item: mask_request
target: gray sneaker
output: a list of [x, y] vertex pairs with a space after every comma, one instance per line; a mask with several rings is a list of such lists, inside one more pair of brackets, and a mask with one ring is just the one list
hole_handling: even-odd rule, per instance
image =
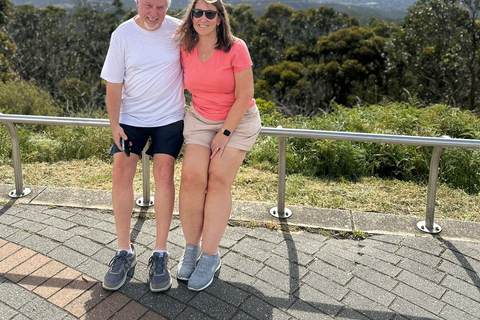
[[136, 255], [133, 244], [131, 246], [133, 253], [129, 253], [123, 250], [116, 253], [116, 254], [112, 259], [109, 264], [110, 269], [108, 270], [106, 274], [102, 285], [104, 289], [112, 291], [118, 290], [125, 282], [127, 278], [127, 275], [131, 277], [133, 276], [134, 270], [136, 263]]
[[177, 279], [187, 281], [195, 270], [196, 264], [199, 259], [201, 255], [201, 250], [200, 246], [192, 245], [187, 243], [185, 250], [181, 259], [178, 265], [178, 272]]
[[148, 263], [149, 269], [149, 278], [150, 290], [153, 292], [160, 292], [168, 290], [171, 286], [172, 282], [169, 270], [168, 269], [168, 253], [163, 253], [154, 252], [150, 258]]
[[212, 283], [214, 278], [215, 272], [219, 270], [221, 266], [221, 260], [218, 255], [214, 256], [204, 253], [202, 255], [195, 270], [192, 274], [188, 282], [188, 289], [195, 291], [200, 291], [206, 288]]

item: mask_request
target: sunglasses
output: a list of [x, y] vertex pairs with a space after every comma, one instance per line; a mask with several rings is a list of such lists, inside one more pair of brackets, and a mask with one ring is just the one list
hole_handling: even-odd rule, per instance
[[197, 18], [201, 18], [205, 12], [205, 14], [206, 18], [210, 20], [214, 19], [216, 16], [218, 12], [217, 11], [209, 10], [193, 9], [192, 12], [193, 17]]

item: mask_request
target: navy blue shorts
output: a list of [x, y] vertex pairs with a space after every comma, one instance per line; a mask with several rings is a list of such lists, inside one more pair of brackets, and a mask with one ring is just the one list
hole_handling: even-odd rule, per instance
[[[179, 121], [165, 126], [157, 127], [138, 127], [122, 124], [120, 124], [128, 138], [132, 143], [131, 148], [131, 152], [140, 156], [149, 138], [151, 138], [151, 143], [146, 153], [151, 156], [155, 154], [165, 154], [170, 155], [176, 159], [182, 147], [183, 141], [183, 132], [184, 124], [183, 119]], [[112, 155], [118, 152], [123, 152], [114, 143], [108, 151], [108, 154]]]

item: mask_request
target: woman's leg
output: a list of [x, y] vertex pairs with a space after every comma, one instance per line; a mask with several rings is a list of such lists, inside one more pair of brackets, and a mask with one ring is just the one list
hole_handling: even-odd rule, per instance
[[210, 152], [208, 148], [199, 145], [189, 144], [186, 147], [182, 167], [181, 183], [179, 195], [179, 213], [185, 238], [187, 244], [195, 245], [199, 245], [202, 233], [202, 229], [204, 216], [205, 194], [207, 186], [208, 171]]
[[237, 172], [245, 157], [246, 152], [238, 149], [227, 147], [221, 159], [216, 157], [211, 160], [208, 172], [208, 182], [206, 199], [204, 209], [203, 233], [202, 240], [202, 251], [211, 255], [216, 255], [218, 252], [218, 247], [222, 238], [230, 217], [232, 203], [231, 196], [231, 187], [236, 176]]

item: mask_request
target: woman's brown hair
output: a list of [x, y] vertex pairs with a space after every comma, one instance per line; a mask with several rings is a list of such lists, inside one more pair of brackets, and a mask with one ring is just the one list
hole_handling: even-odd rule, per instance
[[[224, 51], [225, 52], [229, 52], [235, 41], [235, 38], [232, 34], [229, 19], [224, 5], [222, 0], [203, 0], [212, 5], [217, 9], [217, 14], [220, 19], [220, 24], [217, 28], [217, 43], [215, 49]], [[179, 40], [181, 45], [187, 52], [191, 52], [198, 42], [199, 38], [198, 34], [195, 30], [193, 24], [193, 16], [192, 12], [199, 0], [193, 0], [190, 4], [188, 8], [183, 22], [176, 31], [176, 35]]]

